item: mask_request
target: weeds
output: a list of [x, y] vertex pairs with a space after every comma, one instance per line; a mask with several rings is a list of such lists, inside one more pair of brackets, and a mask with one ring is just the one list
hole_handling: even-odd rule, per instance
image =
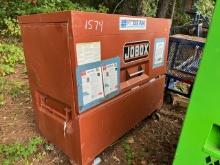
[[2, 77], [0, 77], [0, 106], [3, 106], [5, 103], [5, 91], [7, 88], [7, 81]]
[[15, 72], [15, 68], [17, 64], [24, 64], [24, 58], [22, 50], [20, 47], [15, 45], [15, 44], [8, 43], [4, 42], [6, 43], [0, 43], [0, 106], [3, 106], [5, 103], [5, 98], [7, 94], [9, 94], [14, 98], [16, 98], [22, 95], [23, 94], [27, 94], [27, 87], [24, 83], [16, 82], [11, 82], [7, 80], [6, 80], [5, 76], [6, 76]]
[[36, 153], [38, 146], [42, 144], [43, 142], [42, 138], [38, 137], [33, 137], [35, 138], [30, 139], [26, 145], [25, 144], [17, 143], [5, 145], [6, 144], [0, 144], [0, 154], [2, 158], [2, 162], [0, 162], [0, 164], [7, 165], [14, 163], [19, 160], [23, 159], [27, 162], [29, 157], [33, 154]]
[[23, 53], [21, 48], [13, 44], [1, 43], [0, 44], [0, 75], [4, 76], [15, 72], [15, 68], [16, 64], [20, 63], [24, 63], [24, 58]]
[[135, 156], [135, 153], [132, 149], [128, 143], [124, 142], [123, 145], [123, 149], [124, 149], [127, 162], [128, 165], [131, 165], [133, 160], [134, 160]]
[[21, 96], [27, 96], [29, 95], [29, 91], [28, 86], [24, 83], [17, 81], [13, 82], [11, 82], [9, 86], [9, 93], [12, 97], [14, 99], [19, 98]]
[[3, 77], [1, 77], [0, 80], [0, 107], [4, 105], [5, 103], [5, 98], [6, 96], [10, 96], [13, 98], [11, 99], [16, 99], [22, 97], [29, 97], [29, 93], [30, 94], [28, 85], [26, 83], [18, 81], [11, 81], [7, 80]]

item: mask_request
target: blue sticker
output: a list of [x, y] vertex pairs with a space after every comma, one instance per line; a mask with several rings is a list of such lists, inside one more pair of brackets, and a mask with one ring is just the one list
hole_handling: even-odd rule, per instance
[[120, 30], [146, 30], [147, 23], [146, 18], [129, 17], [120, 17], [120, 23], [119, 21]]

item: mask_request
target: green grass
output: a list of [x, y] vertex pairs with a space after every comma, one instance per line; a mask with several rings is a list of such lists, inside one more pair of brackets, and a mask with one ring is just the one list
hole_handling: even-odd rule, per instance
[[29, 94], [28, 89], [28, 87], [24, 83], [14, 80], [16, 81], [10, 81], [6, 80], [6, 76], [15, 73], [16, 68], [17, 64], [24, 64], [24, 58], [22, 49], [19, 45], [18, 43], [3, 42], [1, 43], [0, 44], [0, 106], [3, 106], [5, 103], [5, 99], [7, 95], [11, 95], [13, 99], [22, 96]]
[[29, 90], [27, 84], [26, 84], [22, 82], [16, 81], [14, 82], [10, 82], [9, 85], [9, 93], [12, 97], [14, 99], [18, 98], [22, 96], [29, 96]]
[[127, 162], [128, 165], [131, 165], [135, 157], [135, 153], [132, 149], [130, 145], [128, 143], [124, 142], [123, 145], [122, 145], [125, 152], [125, 154]]
[[22, 48], [14, 44], [8, 43], [0, 43], [0, 75], [3, 76], [11, 74], [15, 72], [15, 68], [18, 63], [24, 63], [24, 58]]
[[0, 164], [4, 165], [8, 165], [13, 164], [18, 161], [22, 159], [23, 159], [27, 162], [29, 157], [35, 153], [36, 153], [39, 146], [39, 145], [43, 144], [43, 140], [39, 137], [33, 137], [35, 138], [31, 138], [27, 143], [27, 144], [16, 143], [10, 144], [0, 144]]
[[2, 77], [0, 77], [0, 106], [3, 106], [5, 103], [5, 91], [7, 91], [7, 81]]
[[25, 83], [20, 81], [14, 80], [16, 81], [11, 81], [7, 80], [3, 77], [1, 77], [0, 80], [0, 107], [4, 105], [5, 105], [5, 98], [9, 96], [14, 100], [19, 98], [22, 97], [24, 98], [29, 97], [30, 94], [28, 85]]

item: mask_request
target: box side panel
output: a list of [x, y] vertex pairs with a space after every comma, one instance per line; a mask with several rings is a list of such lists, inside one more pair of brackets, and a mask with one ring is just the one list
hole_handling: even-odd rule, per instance
[[70, 66], [69, 54], [68, 39], [68, 30], [67, 23], [47, 23], [43, 24], [22, 24], [22, 32], [23, 40], [25, 55], [27, 63], [29, 75], [32, 81], [39, 91], [56, 99], [70, 106], [71, 106], [73, 98], [72, 97], [72, 76]]
[[75, 117], [73, 112], [75, 108], [73, 90], [73, 79], [71, 68], [71, 64], [69, 52], [69, 40], [68, 23], [36, 23], [34, 24], [21, 24], [22, 36], [26, 62], [33, 101], [36, 121], [36, 124], [41, 134], [64, 151], [69, 157], [80, 165], [81, 159], [79, 132], [78, 122], [70, 120]]

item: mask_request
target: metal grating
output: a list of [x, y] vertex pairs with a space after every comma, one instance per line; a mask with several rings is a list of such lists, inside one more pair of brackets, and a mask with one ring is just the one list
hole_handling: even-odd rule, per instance
[[[202, 48], [198, 46], [195, 46], [183, 44], [178, 44], [174, 42], [172, 42], [171, 45], [171, 50], [169, 56], [169, 60], [170, 68], [173, 69], [183, 72], [195, 75], [197, 71], [199, 66], [199, 62], [201, 58], [202, 52]], [[176, 51], [176, 54], [173, 53], [175, 53]], [[176, 50], [177, 48], [177, 51]]]
[[167, 84], [166, 88], [169, 90], [182, 94], [188, 97], [190, 94], [192, 89], [191, 85], [193, 84], [195, 77], [196, 74], [198, 70], [200, 61], [202, 57], [203, 49], [205, 43], [204, 39], [198, 37], [194, 37], [183, 35], [175, 35], [170, 37], [169, 48], [168, 61], [167, 80]]
[[202, 57], [203, 47], [201, 44], [197, 44], [196, 42], [189, 41], [191, 42], [187, 42], [182, 39], [176, 40], [177, 39], [172, 40], [171, 38], [170, 44], [168, 60], [168, 74], [181, 78], [185, 80], [193, 81], [196, 74], [198, 70], [201, 57]]

